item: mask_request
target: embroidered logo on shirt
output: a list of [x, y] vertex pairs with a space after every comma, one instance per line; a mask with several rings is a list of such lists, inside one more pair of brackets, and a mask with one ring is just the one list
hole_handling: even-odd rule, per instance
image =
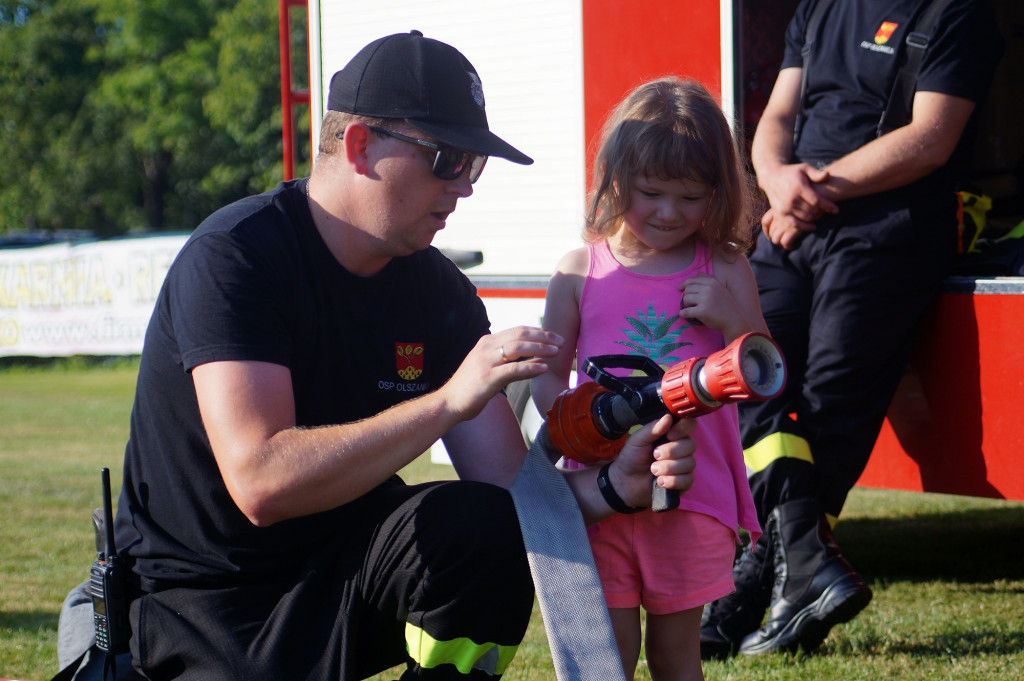
[[895, 31], [898, 27], [898, 23], [883, 21], [875, 34], [873, 42], [862, 40], [860, 47], [867, 50], [888, 55], [895, 55], [896, 49], [892, 46], [887, 44]]
[[423, 368], [424, 348], [423, 343], [395, 343], [396, 359], [396, 371], [399, 376], [406, 380], [413, 380], [419, 377], [423, 372]]
[[885, 21], [884, 20], [875, 35], [874, 42], [879, 45], [886, 44], [899, 24]]

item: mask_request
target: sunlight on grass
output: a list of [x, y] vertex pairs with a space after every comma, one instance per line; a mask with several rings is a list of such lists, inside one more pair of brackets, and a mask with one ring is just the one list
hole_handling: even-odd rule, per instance
[[[812, 681], [961, 680], [1024, 681], [1024, 548], [1019, 538], [1024, 532], [1024, 504], [983, 499], [858, 489], [851, 496], [835, 535], [847, 555], [876, 593], [871, 604], [857, 619], [832, 631], [819, 654], [732, 659], [704, 665], [708, 681]], [[95, 552], [89, 514], [100, 502], [99, 469], [110, 467], [116, 496], [134, 386], [135, 368], [131, 363], [104, 368], [68, 365], [53, 369], [0, 370], [0, 505], [0, 667], [0, 676], [44, 681], [56, 673], [56, 634], [59, 609], [68, 590], [85, 579]], [[506, 678], [512, 681], [551, 681], [554, 676], [539, 610], [536, 606], [527, 636]], [[432, 464], [425, 455], [401, 472], [409, 483], [455, 477], [451, 466]], [[645, 665], [640, 664], [637, 681], [650, 681]], [[387, 681], [399, 675], [395, 672], [374, 677], [376, 681]]]

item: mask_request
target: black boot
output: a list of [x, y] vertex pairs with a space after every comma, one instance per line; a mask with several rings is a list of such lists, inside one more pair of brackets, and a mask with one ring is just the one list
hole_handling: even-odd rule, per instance
[[768, 535], [763, 533], [755, 544], [747, 544], [732, 569], [736, 591], [707, 605], [702, 615], [700, 634], [701, 658], [705, 660], [725, 658], [735, 653], [746, 636], [759, 628], [770, 603], [773, 573]]
[[747, 636], [740, 647], [742, 654], [755, 654], [781, 650], [793, 652], [802, 647], [808, 653], [820, 646], [833, 626], [849, 621], [868, 605], [872, 596], [871, 590], [840, 553], [818, 503], [811, 500], [796, 500], [781, 505], [772, 510], [767, 524], [773, 551], [775, 578], [767, 620], [763, 628]]

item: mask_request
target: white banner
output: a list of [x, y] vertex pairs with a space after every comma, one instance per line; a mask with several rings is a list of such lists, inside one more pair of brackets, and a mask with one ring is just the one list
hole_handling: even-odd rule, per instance
[[168, 269], [188, 235], [176, 234], [71, 244], [62, 243], [30, 248], [0, 249], [0, 356], [128, 355], [141, 353], [145, 331], [159, 290]]

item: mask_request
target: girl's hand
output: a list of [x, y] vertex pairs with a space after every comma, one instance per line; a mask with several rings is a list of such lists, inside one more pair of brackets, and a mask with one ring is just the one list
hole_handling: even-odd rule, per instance
[[[609, 471], [612, 486], [627, 504], [636, 507], [649, 507], [651, 503], [651, 475], [655, 476], [662, 487], [680, 492], [691, 488], [694, 478], [695, 460], [693, 455], [696, 449], [695, 442], [690, 436], [696, 426], [696, 419], [676, 419], [667, 414], [658, 420], [648, 424], [631, 435]], [[663, 439], [667, 441], [658, 444]]]
[[743, 315], [737, 303], [724, 283], [716, 278], [706, 274], [699, 274], [683, 282], [681, 286], [682, 293], [680, 316], [704, 324], [728, 336], [730, 330], [745, 324]]

